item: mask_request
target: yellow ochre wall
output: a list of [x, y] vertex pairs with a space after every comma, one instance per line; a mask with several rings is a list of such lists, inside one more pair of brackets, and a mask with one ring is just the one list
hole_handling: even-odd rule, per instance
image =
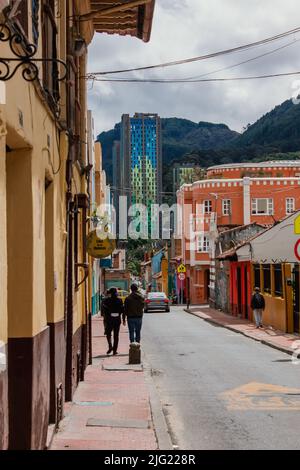
[[[0, 347], [2, 342], [6, 344], [7, 342], [7, 256], [6, 223], [6, 176], [5, 153], [5, 139], [6, 129], [3, 112], [3, 105], [0, 104]], [[4, 84], [3, 89], [4, 91]]]
[[[292, 266], [288, 263], [282, 263], [282, 281], [283, 297], [281, 298], [274, 295], [274, 286], [273, 265], [271, 265], [271, 294], [265, 293], [263, 283], [263, 269], [261, 264], [261, 288], [265, 301], [266, 306], [263, 315], [263, 324], [272, 326], [274, 328], [286, 332], [293, 333], [293, 287], [287, 285], [287, 279], [291, 279], [292, 275]], [[252, 282], [254, 286], [254, 276], [252, 276]]]
[[[9, 337], [32, 337], [42, 331], [49, 322], [57, 322], [64, 318], [64, 290], [65, 244], [66, 235], [65, 230], [65, 165], [68, 149], [66, 137], [64, 133], [59, 137], [54, 120], [41, 97], [37, 86], [24, 80], [18, 72], [7, 84], [5, 114], [8, 130], [6, 143], [13, 150], [6, 155], [8, 176], [7, 181], [9, 236], [11, 240], [9, 251], [9, 276], [10, 281], [9, 310]], [[53, 270], [52, 277], [56, 279], [56, 290], [53, 283], [51, 289], [53, 311], [48, 311], [48, 319], [46, 313], [45, 272], [45, 178], [53, 184], [53, 235]], [[23, 116], [23, 127], [20, 121], [21, 112]]]

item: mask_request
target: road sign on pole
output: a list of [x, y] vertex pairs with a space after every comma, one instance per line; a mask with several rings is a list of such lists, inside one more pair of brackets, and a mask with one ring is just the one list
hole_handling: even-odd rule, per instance
[[294, 253], [297, 259], [300, 261], [300, 238], [296, 243], [294, 249]]
[[184, 281], [186, 277], [185, 273], [180, 273], [179, 272], [178, 277], [180, 281]]
[[186, 273], [187, 270], [185, 265], [184, 264], [180, 264], [177, 269], [177, 273]]

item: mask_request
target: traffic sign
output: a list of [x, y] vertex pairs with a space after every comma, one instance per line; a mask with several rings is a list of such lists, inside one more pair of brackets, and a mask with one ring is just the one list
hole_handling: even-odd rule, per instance
[[297, 259], [300, 261], [300, 238], [296, 243], [294, 249], [294, 253]]
[[186, 271], [186, 266], [184, 264], [180, 264], [177, 269], [177, 273], [186, 273], [187, 269]]
[[186, 277], [185, 273], [180, 273], [178, 274], [178, 278], [180, 281], [184, 281]]
[[296, 235], [300, 235], [300, 215], [295, 219], [294, 226], [294, 231]]

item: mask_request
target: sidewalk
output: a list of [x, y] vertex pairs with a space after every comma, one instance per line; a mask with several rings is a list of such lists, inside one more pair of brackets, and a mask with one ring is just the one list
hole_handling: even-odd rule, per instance
[[[128, 358], [129, 342], [127, 328], [121, 326], [120, 335], [119, 354], [115, 356], [106, 356], [107, 346], [106, 338], [103, 334], [103, 321], [98, 315], [93, 318], [93, 364], [87, 368], [85, 375], [85, 381], [80, 383], [75, 393], [73, 402], [65, 405], [65, 417], [61, 423], [58, 431], [55, 435], [50, 450], [158, 450], [158, 444], [152, 416], [159, 416], [159, 410], [152, 408], [159, 405], [159, 400], [153, 400], [154, 406], [150, 406], [150, 395], [154, 393], [142, 365], [132, 366], [128, 365]], [[157, 433], [162, 433], [160, 428]]]
[[269, 327], [264, 327], [259, 329], [255, 328], [255, 324], [247, 320], [241, 319], [205, 306], [192, 306], [188, 309], [184, 309], [188, 312], [208, 322], [216, 324], [257, 341], [286, 353], [292, 355], [297, 348], [293, 349], [293, 343], [296, 341], [300, 341], [300, 336], [297, 335], [287, 334]]

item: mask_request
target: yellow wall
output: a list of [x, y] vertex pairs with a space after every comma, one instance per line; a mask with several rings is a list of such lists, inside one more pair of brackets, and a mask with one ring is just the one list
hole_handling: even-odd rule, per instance
[[285, 306], [286, 304], [285, 299], [281, 299], [277, 297], [273, 297], [267, 294], [264, 294], [265, 301], [266, 305], [265, 311], [263, 313], [263, 325], [270, 325], [277, 329], [282, 331], [286, 331], [287, 327], [286, 316], [286, 311]]
[[[16, 73], [15, 77], [7, 82], [5, 113], [7, 122], [7, 132], [6, 143], [14, 151], [7, 153], [8, 180], [7, 191], [9, 203], [9, 229], [12, 243], [9, 250], [10, 287], [9, 304], [9, 337], [34, 336], [44, 329], [48, 322], [57, 322], [64, 318], [64, 285], [66, 226], [65, 203], [65, 166], [68, 149], [65, 132], [59, 135], [55, 121], [40, 94], [38, 85], [26, 82], [20, 73]], [[47, 299], [51, 298], [50, 307], [46, 311], [45, 252], [45, 206], [46, 202], [45, 185], [46, 178], [52, 182], [53, 195], [51, 204], [47, 203], [47, 213], [52, 212], [51, 234], [53, 245], [51, 267], [47, 278], [53, 281], [47, 283], [48, 294]], [[23, 127], [19, 116], [23, 113]]]
[[[282, 273], [282, 290], [283, 294], [282, 298], [275, 295], [274, 274], [274, 265], [271, 265], [271, 294], [264, 292], [263, 273], [263, 265], [260, 266], [261, 289], [265, 299], [266, 307], [263, 313], [263, 322], [265, 325], [269, 325], [276, 329], [286, 332], [293, 332], [293, 287], [287, 285], [287, 279], [291, 279], [292, 273], [291, 275], [292, 266], [288, 263], [284, 263], [281, 265]], [[254, 283], [254, 274], [252, 271], [252, 286]]]
[[6, 129], [3, 112], [3, 107], [0, 103], [0, 347], [2, 342], [7, 343], [7, 254], [6, 231], [6, 181], [5, 148], [5, 139]]

